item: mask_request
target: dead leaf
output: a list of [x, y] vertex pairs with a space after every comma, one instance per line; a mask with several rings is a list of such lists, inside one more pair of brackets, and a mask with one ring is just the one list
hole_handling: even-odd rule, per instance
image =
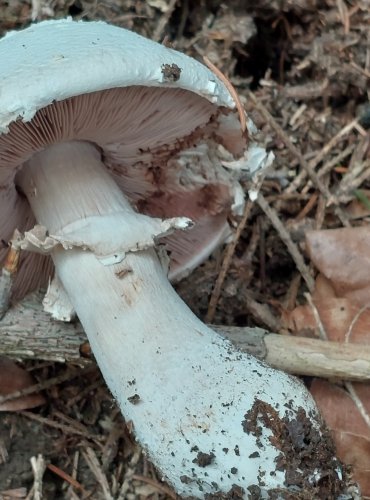
[[[339, 458], [344, 462], [353, 466], [353, 475], [355, 480], [359, 482], [364, 497], [370, 497], [370, 429], [349, 394], [343, 388], [322, 380], [315, 379], [310, 388], [313, 395], [327, 424], [333, 432]], [[370, 414], [370, 384], [353, 383], [352, 385], [363, 405], [367, 413]]]
[[313, 263], [320, 271], [331, 283], [337, 297], [341, 297], [350, 299], [360, 306], [365, 306], [370, 303], [370, 226], [363, 226], [361, 227], [352, 227], [329, 230], [309, 231], [306, 236], [307, 251]]
[[[311, 303], [297, 307], [291, 312], [284, 311], [283, 318], [286, 326], [296, 334], [312, 334], [318, 336], [323, 333], [328, 340], [345, 343], [370, 344], [370, 299], [370, 231], [368, 227], [357, 227], [332, 230], [311, 231], [306, 234], [307, 249], [311, 260], [321, 272], [317, 277]], [[360, 411], [365, 412], [370, 416], [370, 384], [353, 383], [352, 387], [363, 407], [361, 411], [347, 391], [343, 388], [323, 380], [315, 379], [310, 389], [329, 427], [332, 431], [339, 457], [343, 462], [352, 466], [354, 479], [360, 484], [364, 497], [370, 497], [370, 427]]]
[[[4, 357], [0, 357], [0, 396], [5, 396], [24, 389], [28, 388], [36, 383], [32, 376], [24, 369], [20, 367], [13, 361]], [[18, 411], [33, 408], [41, 405], [45, 403], [45, 398], [39, 393], [36, 393], [20, 397], [0, 404], [0, 411]]]
[[[362, 308], [345, 298], [330, 297], [314, 299], [313, 303], [328, 340], [338, 342], [351, 342], [359, 344], [370, 344], [370, 308]], [[312, 307], [309, 304], [296, 307], [293, 311], [284, 313], [283, 318], [284, 326], [297, 335], [306, 335], [311, 331], [311, 336], [320, 337], [319, 326], [315, 313]]]
[[370, 201], [370, 190], [362, 189], [361, 192], [367, 202], [366, 204], [358, 198], [354, 199], [347, 205], [346, 209], [346, 213], [353, 219], [360, 219], [365, 217], [370, 216], [370, 211], [369, 207]]
[[311, 259], [320, 272], [316, 279], [314, 291], [312, 295], [313, 307], [308, 304], [296, 307], [292, 312], [285, 311], [282, 318], [285, 326], [296, 334], [320, 336], [320, 328], [324, 329], [326, 337], [330, 340], [340, 342], [370, 343], [370, 310], [367, 306], [370, 302], [370, 231], [368, 227], [357, 227], [333, 230], [309, 231], [306, 236], [307, 249]]

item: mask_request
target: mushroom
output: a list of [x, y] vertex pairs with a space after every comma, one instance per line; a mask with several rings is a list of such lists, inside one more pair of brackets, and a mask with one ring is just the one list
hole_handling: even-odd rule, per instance
[[[225, 86], [211, 71], [193, 59], [120, 28], [98, 22], [46, 21], [5, 37], [0, 43], [0, 238], [10, 238], [15, 228], [25, 231], [19, 246], [30, 251], [21, 263], [16, 295], [35, 288], [52, 270], [44, 254], [50, 254], [58, 280], [54, 287], [56, 310], [71, 302], [88, 336], [99, 367], [125, 418], [133, 422], [135, 435], [154, 464], [179, 494], [199, 498], [226, 498], [227, 493], [236, 498], [304, 490], [314, 496], [339, 494], [347, 481], [341, 480], [342, 470], [311, 396], [297, 379], [277, 371], [239, 351], [203, 323], [185, 305], [168, 282], [164, 252], [155, 247], [159, 239], [165, 236], [180, 274], [202, 260], [227, 233], [226, 217], [238, 187], [234, 178], [223, 168], [223, 162], [255, 166], [267, 161], [267, 156], [241, 132], [233, 100]], [[194, 243], [198, 245], [195, 252], [188, 251], [187, 263], [182, 265], [180, 248]], [[206, 236], [211, 226], [206, 249], [198, 243], [197, 225]], [[182, 234], [178, 231], [190, 228], [193, 219], [196, 227]]]

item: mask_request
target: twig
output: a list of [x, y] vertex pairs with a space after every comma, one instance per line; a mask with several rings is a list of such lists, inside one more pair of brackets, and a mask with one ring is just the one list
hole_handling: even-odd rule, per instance
[[253, 257], [255, 254], [256, 250], [258, 246], [260, 234], [259, 231], [259, 222], [256, 222], [253, 226], [251, 232], [250, 239], [249, 237], [248, 245], [242, 257], [242, 260], [251, 266]]
[[259, 269], [260, 287], [260, 291], [263, 292], [265, 291], [266, 279], [266, 244], [265, 227], [266, 225], [263, 220], [263, 216], [259, 216], [257, 219], [258, 232], [259, 236]]
[[300, 273], [297, 272], [293, 278], [292, 278], [287, 291], [284, 298], [283, 302], [281, 303], [283, 308], [288, 311], [292, 311], [295, 307], [297, 302], [297, 297], [298, 293], [301, 283], [301, 277]]
[[218, 301], [221, 294], [221, 289], [229, 269], [235, 250], [246, 224], [255, 199], [262, 185], [265, 173], [262, 171], [256, 174], [248, 191], [249, 198], [245, 205], [242, 217], [236, 229], [232, 242], [227, 247], [222, 261], [221, 268], [211, 295], [206, 316], [206, 322], [212, 322], [214, 317]]
[[26, 488], [20, 487], [22, 488], [17, 488], [6, 490], [4, 490], [0, 491], [0, 499], [2, 500], [6, 500], [25, 499], [27, 496], [27, 492]]
[[26, 500], [32, 500], [33, 498], [34, 487], [32, 486], [29, 491], [25, 499]]
[[8, 461], [9, 455], [7, 448], [3, 439], [1, 437], [0, 439], [0, 465], [1, 465]]
[[88, 432], [88, 429], [81, 421], [77, 420], [58, 410], [53, 409], [51, 415], [54, 418], [60, 419], [60, 421], [66, 423], [64, 424], [69, 425], [83, 432]]
[[327, 334], [325, 330], [325, 328], [321, 320], [321, 318], [319, 312], [316, 307], [312, 299], [311, 294], [307, 293], [306, 292], [305, 297], [307, 301], [310, 306], [317, 325], [320, 339], [326, 341], [328, 340]]
[[221, 294], [221, 290], [228, 271], [237, 245], [244, 229], [250, 213], [253, 204], [251, 200], [248, 200], [245, 206], [243, 214], [239, 224], [238, 225], [232, 242], [227, 246], [218, 276], [210, 298], [208, 309], [206, 316], [206, 322], [212, 322], [216, 311], [218, 301]]
[[299, 221], [303, 220], [306, 216], [312, 209], [314, 207], [318, 200], [319, 196], [317, 193], [314, 193], [303, 208], [298, 214], [295, 218], [295, 221]]
[[367, 78], [370, 79], [370, 71], [364, 69], [358, 65], [353, 61], [352, 62], [351, 60], [350, 65], [361, 73]]
[[[78, 450], [74, 452], [73, 463], [73, 467], [71, 476], [74, 481], [77, 481], [77, 475], [79, 459], [79, 452]], [[70, 496], [71, 500], [77, 500], [78, 497], [76, 495], [73, 489], [73, 485], [71, 484], [68, 489], [68, 495]], [[85, 494], [85, 489], [84, 492]]]
[[245, 300], [245, 304], [246, 308], [251, 315], [256, 319], [258, 324], [264, 325], [273, 331], [278, 331], [281, 325], [279, 319], [273, 315], [268, 305], [257, 302], [253, 297], [252, 294], [247, 291], [243, 293]]
[[212, 326], [218, 332], [224, 335], [242, 351], [252, 354], [275, 368], [291, 373], [333, 379], [349, 380], [362, 382], [370, 380], [370, 346], [357, 344], [346, 344], [342, 342], [333, 342], [310, 338], [288, 335], [271, 334], [260, 328]]
[[134, 452], [132, 456], [126, 469], [122, 483], [117, 500], [126, 500], [127, 496], [127, 493], [130, 488], [132, 478], [137, 465], [140, 459], [141, 455], [141, 449], [137, 448]]
[[155, 41], [160, 41], [162, 37], [165, 28], [171, 17], [176, 6], [178, 0], [170, 0], [170, 1], [166, 9], [166, 11], [161, 17], [153, 34], [152, 39]]
[[297, 246], [291, 238], [289, 233], [280, 220], [276, 212], [268, 203], [261, 193], [259, 193], [257, 199], [257, 203], [266, 215], [278, 233], [281, 239], [286, 246], [290, 254], [308, 287], [309, 291], [313, 291], [314, 287], [314, 281], [311, 275], [308, 267], [305, 263], [303, 258]]
[[[318, 169], [317, 174], [319, 178], [323, 177], [323, 176], [331, 171], [335, 166], [339, 164], [355, 150], [356, 144], [349, 144], [344, 150], [339, 152], [339, 153], [329, 160], [327, 161]], [[302, 189], [301, 194], [305, 194], [308, 192], [311, 183], [310, 182]]]
[[316, 82], [317, 81], [310, 81], [304, 84], [288, 86], [284, 86], [281, 91], [281, 93], [286, 99], [309, 100], [320, 97], [323, 95], [329, 84], [329, 80], [326, 78], [324, 80]]
[[78, 376], [84, 375], [96, 369], [93, 365], [81, 370], [69, 371], [63, 374], [33, 385], [24, 389], [16, 391], [10, 394], [4, 396], [0, 396], [0, 405], [6, 402], [25, 396], [39, 392], [48, 388], [59, 384], [72, 379]]
[[365, 408], [354, 387], [352, 383], [350, 382], [345, 382], [345, 387], [356, 406], [359, 412], [363, 418], [370, 430], [370, 416]]
[[43, 496], [42, 491], [43, 481], [43, 477], [45, 470], [45, 463], [44, 459], [40, 453], [36, 458], [35, 456], [31, 457], [30, 461], [34, 477], [33, 490], [33, 500], [42, 500]]
[[224, 84], [228, 90], [235, 103], [236, 107], [238, 111], [241, 128], [242, 132], [244, 133], [246, 129], [246, 116], [244, 108], [240, 100], [238, 93], [228, 78], [211, 62], [207, 56], [202, 56], [205, 63], [209, 68]]
[[150, 485], [154, 487], [157, 491], [166, 495], [170, 498], [174, 500], [178, 498], [176, 494], [174, 492], [164, 485], [162, 485], [157, 481], [149, 477], [144, 476], [136, 474], [133, 474], [132, 479], [140, 481]]
[[70, 425], [61, 424], [52, 420], [48, 418], [42, 417], [34, 413], [26, 411], [22, 411], [18, 413], [27, 418], [38, 422], [44, 425], [61, 430], [63, 432], [67, 435], [70, 434], [79, 435], [89, 440], [93, 441], [100, 446], [101, 446], [102, 437], [97, 435], [96, 436], [91, 434], [86, 431], [83, 431]]
[[346, 196], [350, 192], [352, 196], [354, 191], [370, 176], [370, 162], [366, 158], [370, 140], [368, 135], [367, 137], [362, 139], [358, 144], [351, 158], [348, 169], [341, 181], [335, 192], [336, 197], [341, 200], [346, 201]]
[[[360, 397], [358, 396], [354, 386], [350, 381], [346, 381], [344, 385], [350, 396], [370, 430], [370, 416], [363, 404]], [[346, 333], [345, 338], [345, 345], [350, 345], [349, 341], [352, 330], [355, 324], [364, 310], [364, 308], [361, 308], [353, 319]]]
[[181, 7], [181, 15], [180, 20], [177, 27], [177, 32], [176, 39], [179, 40], [183, 37], [184, 31], [187, 21], [189, 13], [189, 0], [182, 0], [180, 5]]
[[100, 376], [99, 377], [99, 372], [97, 371], [99, 379], [95, 381], [86, 387], [84, 389], [80, 390], [78, 394], [72, 398], [69, 399], [65, 404], [66, 408], [70, 408], [74, 405], [79, 401], [84, 398], [98, 388], [103, 386], [103, 382]]
[[315, 229], [317, 230], [321, 229], [324, 223], [325, 215], [326, 202], [323, 196], [321, 195], [320, 195], [318, 200], [316, 213], [315, 216]]
[[267, 109], [257, 98], [250, 90], [249, 95], [256, 108], [263, 116], [268, 123], [275, 132], [282, 140], [289, 151], [297, 158], [299, 162], [306, 172], [306, 173], [311, 179], [317, 189], [321, 192], [323, 188], [318, 178], [316, 173], [305, 159], [301, 153], [294, 145], [286, 133], [282, 128], [276, 121], [272, 116]]
[[[125, 429], [120, 422], [118, 423], [114, 422], [114, 418], [110, 417], [112, 424], [105, 442], [101, 457], [102, 471], [107, 472], [117, 453], [118, 449], [118, 444], [120, 437], [124, 436], [125, 432]], [[116, 411], [118, 409], [113, 409]]]
[[98, 459], [95, 453], [92, 448], [88, 447], [81, 452], [86, 462], [102, 489], [104, 497], [104, 500], [114, 500], [111, 494], [109, 484], [106, 476], [103, 471], [101, 467]]
[[367, 306], [362, 306], [355, 315], [352, 320], [345, 335], [344, 341], [347, 343], [350, 341], [350, 338], [353, 331], [355, 325], [361, 316], [366, 310], [369, 306], [370, 305], [365, 305]]
[[86, 493], [86, 492], [81, 484], [71, 476], [67, 473], [58, 467], [52, 464], [48, 464], [47, 467], [48, 469], [78, 490], [84, 493]]
[[337, 5], [341, 21], [343, 25], [345, 34], [348, 35], [350, 31], [350, 19], [348, 9], [346, 5], [343, 0], [337, 0]]
[[[358, 122], [356, 118], [346, 125], [333, 137], [327, 142], [321, 150], [308, 165], [312, 170], [318, 166], [325, 157], [338, 143], [345, 136], [352, 131], [355, 126]], [[301, 184], [308, 174], [305, 168], [300, 173], [294, 180], [287, 188], [284, 192], [290, 193], [298, 189]], [[318, 178], [324, 174], [318, 172], [317, 175]], [[304, 167], [302, 163], [303, 169]]]
[[[298, 160], [305, 172], [310, 178], [314, 185], [328, 202], [330, 200], [335, 205], [335, 212], [343, 225], [348, 226], [348, 219], [338, 205], [338, 202], [330, 192], [328, 188], [323, 185], [313, 167], [311, 163], [307, 162], [303, 155], [301, 153], [294, 145], [286, 133], [271, 115], [267, 109], [256, 97], [252, 92], [248, 92], [256, 108], [264, 117], [274, 131], [282, 140], [287, 148]], [[286, 191], [290, 193], [292, 189], [296, 189], [296, 184], [293, 188], [293, 182], [291, 185]], [[353, 127], [357, 120], [351, 122]], [[300, 177], [303, 177], [302, 172]], [[316, 157], [315, 162], [318, 161]], [[296, 180], [298, 183], [298, 176]]]

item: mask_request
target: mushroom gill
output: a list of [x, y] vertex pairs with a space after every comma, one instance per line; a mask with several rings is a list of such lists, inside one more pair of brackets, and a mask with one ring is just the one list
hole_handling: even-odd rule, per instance
[[[32, 155], [56, 143], [78, 140], [91, 142], [101, 149], [105, 164], [117, 183], [133, 205], [138, 206], [148, 215], [159, 215], [163, 217], [188, 216], [200, 224], [188, 233], [168, 237], [166, 241], [172, 257], [172, 274], [185, 267], [190, 270], [195, 255], [203, 260], [228, 233], [227, 217], [233, 196], [228, 177], [221, 167], [212, 163], [207, 156], [208, 149], [217, 146], [215, 135], [222, 134], [229, 110], [217, 107], [201, 96], [183, 89], [132, 86], [89, 93], [53, 103], [39, 110], [29, 122], [18, 120], [10, 124], [8, 133], [0, 136], [0, 210], [3, 215], [0, 225], [0, 237], [5, 242], [10, 239], [15, 228], [24, 231], [32, 227], [35, 221], [26, 199], [15, 189], [14, 175]], [[24, 253], [21, 258], [20, 269], [14, 285], [14, 297], [18, 299], [30, 291], [46, 283], [52, 271], [52, 265], [48, 257]], [[232, 150], [240, 149], [245, 141], [236, 127], [227, 138]], [[190, 156], [198, 159], [189, 167], [189, 162], [180, 161], [183, 150], [190, 151]], [[0, 266], [5, 257], [6, 246], [0, 250]]]

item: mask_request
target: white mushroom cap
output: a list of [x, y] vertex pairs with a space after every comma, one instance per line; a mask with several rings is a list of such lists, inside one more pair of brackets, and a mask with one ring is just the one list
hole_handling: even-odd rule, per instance
[[[198, 94], [219, 106], [234, 107], [234, 103], [227, 89], [210, 70], [193, 59], [183, 54], [147, 39], [130, 31], [100, 22], [75, 22], [71, 20], [43, 21], [19, 32], [10, 32], [0, 42], [0, 132], [6, 132], [10, 123], [20, 117], [27, 122], [35, 115], [36, 111], [55, 101], [59, 101], [74, 96], [106, 89], [139, 85], [146, 86], [181, 88]], [[166, 65], [176, 65], [182, 70], [179, 79], [166, 77]]]
[[[166, 238], [172, 261], [170, 276], [174, 278], [185, 276], [231, 234], [226, 220], [238, 188], [234, 173], [229, 175], [223, 167], [219, 143], [238, 157], [244, 155], [247, 139], [241, 131], [233, 100], [225, 87], [209, 69], [187, 56], [128, 31], [100, 22], [76, 22], [64, 20], [42, 22], [23, 31], [10, 33], [0, 41], [0, 187], [0, 236], [6, 242], [17, 228], [22, 231], [30, 228], [34, 223], [27, 201], [19, 196], [14, 187], [14, 178], [17, 170], [35, 153], [54, 143], [70, 140], [83, 140], [92, 142], [101, 148], [107, 167], [128, 198], [142, 212], [162, 218], [184, 216], [191, 218], [196, 224], [191, 231]], [[42, 256], [23, 256], [14, 296], [18, 297], [44, 283], [51, 271], [50, 261]], [[0, 250], [0, 262], [6, 253]]]

